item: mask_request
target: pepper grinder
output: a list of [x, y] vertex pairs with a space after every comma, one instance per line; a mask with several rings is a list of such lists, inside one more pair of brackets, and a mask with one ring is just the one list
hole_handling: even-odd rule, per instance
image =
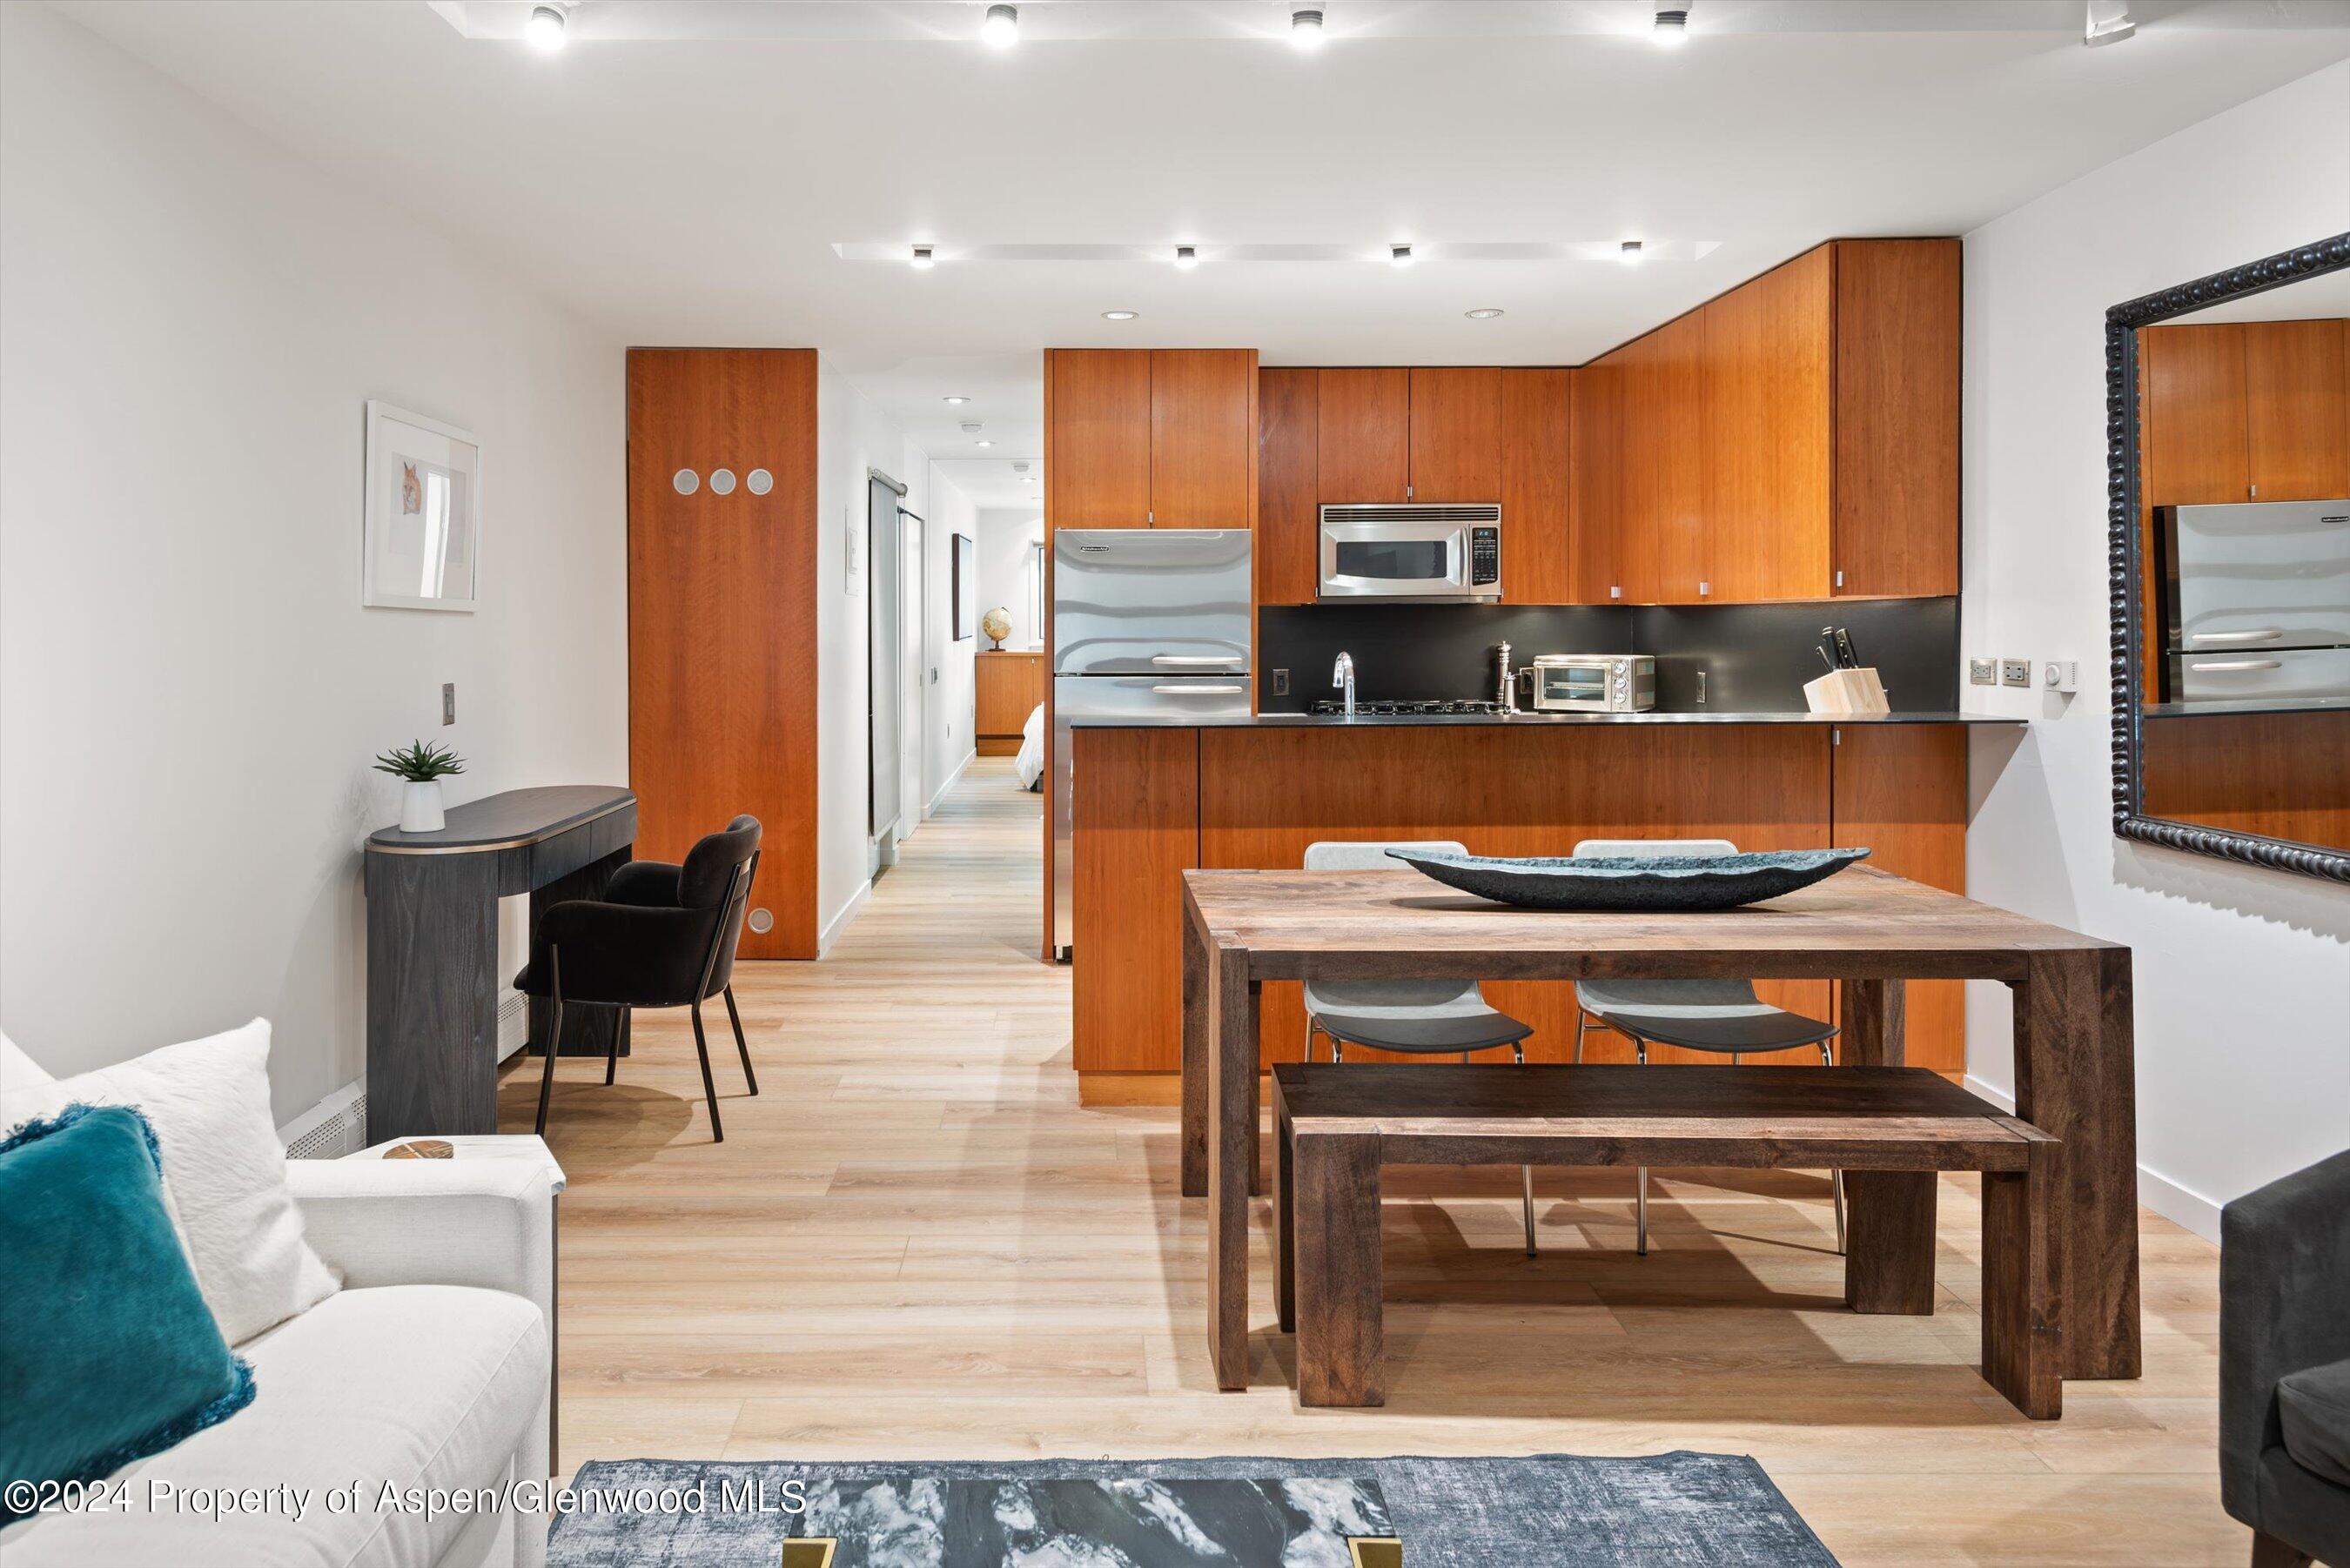
[[1505, 640], [1500, 643], [1497, 649], [1498, 666], [1497, 711], [1504, 716], [1518, 712], [1515, 698], [1516, 684], [1513, 677], [1511, 661], [1511, 644]]

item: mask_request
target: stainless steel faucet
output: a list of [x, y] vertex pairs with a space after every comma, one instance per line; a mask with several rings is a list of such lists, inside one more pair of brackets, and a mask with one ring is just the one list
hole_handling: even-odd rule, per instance
[[1342, 650], [1337, 654], [1333, 675], [1333, 687], [1343, 691], [1345, 718], [1351, 720], [1356, 716], [1356, 689], [1355, 668], [1350, 653]]

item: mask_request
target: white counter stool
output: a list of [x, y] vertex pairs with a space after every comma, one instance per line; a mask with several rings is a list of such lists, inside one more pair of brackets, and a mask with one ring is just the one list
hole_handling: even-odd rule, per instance
[[[1646, 1065], [1650, 1043], [1729, 1055], [1733, 1065], [1742, 1054], [1817, 1047], [1824, 1064], [1832, 1065], [1835, 1025], [1761, 1002], [1751, 980], [1615, 980], [1577, 981], [1576, 1063], [1583, 1060], [1585, 1035], [1593, 1028], [1609, 1029], [1631, 1040], [1638, 1063]], [[1733, 842], [1721, 839], [1585, 839], [1575, 846], [1576, 857], [1726, 857], [1739, 853]], [[1638, 1255], [1648, 1251], [1648, 1168], [1638, 1171], [1636, 1219]], [[1832, 1193], [1838, 1252], [1844, 1251], [1846, 1229], [1843, 1172], [1832, 1172]]]
[[[1457, 1054], [1467, 1064], [1472, 1053], [1508, 1047], [1518, 1064], [1524, 1064], [1523, 1039], [1533, 1033], [1532, 1027], [1487, 1005], [1476, 981], [1401, 980], [1304, 982], [1306, 1023], [1304, 1061], [1312, 1062], [1316, 1033], [1329, 1038], [1332, 1063], [1341, 1062], [1344, 1044], [1410, 1054]], [[1386, 854], [1388, 849], [1467, 853], [1464, 846], [1455, 841], [1320, 841], [1308, 845], [1302, 862], [1306, 870], [1389, 869], [1402, 864]], [[1531, 1166], [1521, 1167], [1526, 1255], [1537, 1255]]]

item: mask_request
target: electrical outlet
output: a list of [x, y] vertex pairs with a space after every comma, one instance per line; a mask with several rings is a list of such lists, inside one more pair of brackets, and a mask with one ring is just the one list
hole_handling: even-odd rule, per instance
[[456, 720], [455, 692], [456, 689], [453, 682], [443, 683], [442, 690], [442, 722], [444, 726], [452, 725]]
[[1271, 693], [1275, 696], [1286, 696], [1289, 691], [1289, 671], [1285, 669], [1276, 669], [1271, 671]]
[[1996, 670], [1995, 660], [1989, 659], [1969, 659], [1969, 678], [1971, 684], [1981, 686], [1991, 686], [1996, 683]]
[[2030, 688], [2033, 683], [2031, 660], [2016, 659], [2003, 659], [2000, 661], [2002, 685], [2012, 688]]

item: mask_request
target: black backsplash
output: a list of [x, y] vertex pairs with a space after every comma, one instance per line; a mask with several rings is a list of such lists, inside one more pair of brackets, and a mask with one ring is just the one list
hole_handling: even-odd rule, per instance
[[[1822, 626], [1846, 627], [1861, 663], [1877, 668], [1895, 711], [1939, 711], [1957, 709], [1960, 685], [1958, 599], [1945, 597], [1740, 606], [1539, 607], [1367, 603], [1265, 607], [1259, 612], [1258, 688], [1263, 711], [1302, 711], [1330, 691], [1329, 677], [1337, 651], [1353, 654], [1359, 700], [1492, 698], [1495, 686], [1494, 646], [1507, 640], [1517, 666], [1544, 653], [1643, 652], [1656, 655], [1660, 711], [1802, 711], [1802, 685], [1826, 670], [1815, 650]], [[1289, 692], [1274, 694], [1274, 674], [1288, 671]]]

